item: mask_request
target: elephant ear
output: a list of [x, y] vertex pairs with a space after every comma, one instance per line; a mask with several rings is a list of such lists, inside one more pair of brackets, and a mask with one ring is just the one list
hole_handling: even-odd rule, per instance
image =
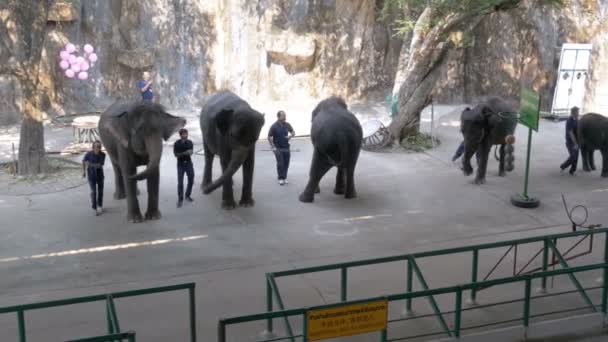
[[128, 148], [129, 144], [129, 137], [127, 117], [129, 112], [125, 111], [116, 115], [112, 115], [110, 119], [105, 123], [105, 127], [111, 134], [124, 148]]
[[485, 119], [489, 127], [495, 127], [499, 124], [501, 120], [500, 116], [491, 109], [490, 108], [486, 106], [486, 107], [482, 108], [482, 115]]
[[171, 114], [167, 113], [163, 113], [164, 124], [162, 130], [162, 137], [165, 141], [167, 140], [180, 129], [185, 126], [186, 120], [181, 117], [175, 116]]
[[224, 109], [218, 113], [216, 117], [216, 125], [221, 134], [226, 134], [229, 130], [233, 115], [234, 115], [234, 110]]

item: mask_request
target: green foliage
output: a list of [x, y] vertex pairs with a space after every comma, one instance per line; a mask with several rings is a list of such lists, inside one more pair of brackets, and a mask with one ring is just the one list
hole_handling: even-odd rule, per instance
[[401, 140], [401, 146], [405, 149], [409, 151], [418, 152], [422, 152], [431, 149], [440, 144], [439, 140], [430, 136], [430, 135], [423, 133], [416, 133], [418, 134], [408, 136]]
[[[380, 11], [380, 19], [394, 26], [395, 35], [405, 35], [413, 29], [420, 14], [424, 9], [428, 7], [434, 10], [433, 18], [436, 19], [429, 25], [435, 25], [438, 21], [449, 16], [460, 14], [482, 15], [497, 11], [514, 9], [518, 7], [524, 0], [385, 0]], [[562, 6], [567, 0], [539, 0], [539, 3], [544, 6]]]

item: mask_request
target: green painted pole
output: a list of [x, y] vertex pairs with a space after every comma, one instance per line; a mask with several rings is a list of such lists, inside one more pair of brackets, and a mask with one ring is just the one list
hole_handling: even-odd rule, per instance
[[307, 325], [308, 325], [307, 315], [306, 312], [302, 315], [303, 319], [303, 334], [302, 332], [303, 338], [303, 342], [307, 342], [308, 340], [308, 332], [307, 334], [308, 329]]
[[[408, 260], [407, 265], [407, 280], [406, 289], [407, 293], [411, 293], [413, 289], [413, 269], [411, 261]], [[412, 312], [412, 299], [407, 297], [406, 302], [406, 309], [405, 313], [407, 314], [411, 314]]]
[[[272, 312], [273, 310], [273, 295], [271, 285], [269, 280], [267, 278], [266, 285], [267, 306], [267, 312]], [[272, 334], [273, 330], [273, 319], [268, 317], [267, 322], [267, 333]]]
[[341, 301], [343, 302], [347, 301], [347, 269], [346, 267], [342, 267], [341, 270]]
[[388, 335], [387, 330], [386, 328], [381, 331], [381, 335], [380, 342], [387, 342], [388, 340]]
[[460, 336], [461, 325], [462, 303], [462, 290], [463, 289], [459, 288], [456, 292], [455, 307], [454, 331], [454, 337], [459, 338]]
[[[472, 268], [472, 273], [471, 280], [472, 284], [477, 282], [478, 272], [478, 266], [479, 250], [475, 249], [474, 251], [473, 249]], [[470, 303], [475, 305], [476, 301], [476, 292], [477, 292], [476, 288], [472, 288], [471, 290], [470, 297]]]
[[196, 308], [195, 289], [194, 284], [192, 287], [188, 289], [189, 293], [189, 304], [190, 326], [190, 337], [191, 342], [196, 342], [197, 338], [196, 325]]
[[226, 327], [223, 321], [220, 320], [218, 324], [218, 342], [226, 342]]
[[21, 310], [17, 312], [18, 317], [18, 321], [19, 337], [19, 341], [22, 342], [26, 342], [26, 338], [25, 325], [24, 311]]
[[523, 320], [525, 334], [524, 332], [524, 338], [527, 337], [527, 330], [529, 326], [530, 317], [531, 295], [531, 279], [530, 277], [525, 279], [525, 288], [524, 309], [524, 313]]
[[[548, 239], [543, 240], [543, 245], [542, 266], [542, 271], [545, 272], [548, 270], [548, 252], [549, 248]], [[541, 280], [541, 291], [546, 291], [547, 285], [547, 279], [544, 275]]]
[[528, 193], [529, 175], [530, 159], [531, 151], [532, 129], [533, 128], [529, 128], [528, 138], [527, 149], [526, 163], [525, 172], [524, 184], [523, 197], [524, 199], [528, 199]]
[[[605, 316], [608, 312], [608, 268], [604, 268], [603, 270], [603, 274], [602, 297], [602, 312], [603, 312]], [[604, 233], [605, 237], [604, 256], [604, 262], [608, 264], [608, 233]]]

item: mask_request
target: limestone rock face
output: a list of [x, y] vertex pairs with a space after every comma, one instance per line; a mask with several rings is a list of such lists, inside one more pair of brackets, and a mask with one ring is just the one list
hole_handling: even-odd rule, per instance
[[272, 35], [266, 44], [265, 48], [268, 55], [268, 64], [274, 64], [283, 65], [285, 69], [289, 74], [293, 74], [310, 71], [315, 67], [316, 47], [316, 42], [313, 37], [304, 36], [300, 36], [291, 32], [287, 32], [282, 34]]
[[71, 3], [60, 1], [56, 1], [52, 6], [49, 11], [48, 16], [48, 22], [70, 22], [78, 20], [79, 16], [77, 11]]
[[122, 65], [127, 67], [131, 69], [140, 69], [140, 70], [152, 68], [154, 65], [154, 59], [155, 55], [153, 49], [146, 49], [138, 48], [140, 49], [128, 50], [122, 50], [117, 57], [117, 61]]

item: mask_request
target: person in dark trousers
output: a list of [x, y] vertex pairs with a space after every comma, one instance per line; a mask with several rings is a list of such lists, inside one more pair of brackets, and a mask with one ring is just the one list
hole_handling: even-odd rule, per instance
[[578, 134], [577, 130], [579, 113], [579, 107], [572, 107], [570, 117], [566, 120], [565, 133], [566, 147], [568, 151], [569, 155], [568, 159], [563, 163], [560, 166], [561, 171], [563, 171], [567, 168], [570, 167], [569, 173], [573, 176], [576, 171], [578, 162], [579, 149], [578, 142]]
[[144, 79], [137, 81], [137, 86], [141, 94], [142, 98], [142, 100], [147, 101], [152, 101], [154, 96], [153, 94], [152, 85], [152, 81], [150, 80], [150, 76], [149, 72], [145, 71], [147, 72], [143, 72], [142, 77]]
[[183, 128], [179, 130], [180, 139], [174, 143], [174, 154], [177, 159], [178, 183], [178, 198], [177, 207], [179, 208], [182, 206], [184, 198], [183, 179], [185, 173], [187, 176], [187, 186], [185, 195], [185, 199], [189, 202], [193, 202], [191, 196], [194, 179], [194, 170], [191, 158], [193, 151], [193, 145], [192, 141], [188, 139], [188, 131]]
[[290, 147], [289, 140], [296, 134], [290, 124], [286, 122], [286, 113], [282, 110], [277, 113], [277, 120], [271, 127], [268, 134], [268, 140], [276, 158], [277, 164], [278, 181], [280, 185], [288, 184], [287, 176], [290, 160]]
[[104, 177], [103, 166], [105, 162], [105, 153], [101, 151], [101, 141], [95, 141], [92, 147], [92, 151], [87, 152], [84, 157], [82, 162], [83, 174], [83, 178], [87, 177], [91, 192], [91, 198], [92, 208], [97, 216], [103, 214], [103, 199]]

